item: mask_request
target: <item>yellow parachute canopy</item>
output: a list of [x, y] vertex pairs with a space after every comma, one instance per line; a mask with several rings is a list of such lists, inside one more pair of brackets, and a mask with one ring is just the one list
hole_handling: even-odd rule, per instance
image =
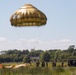
[[47, 18], [45, 14], [32, 5], [30, 4], [26, 4], [18, 10], [10, 17], [10, 21], [12, 26], [41, 26], [46, 24]]

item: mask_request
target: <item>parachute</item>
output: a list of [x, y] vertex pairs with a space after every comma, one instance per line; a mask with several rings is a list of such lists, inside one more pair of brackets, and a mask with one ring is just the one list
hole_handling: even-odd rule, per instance
[[10, 20], [12, 26], [20, 27], [25, 26], [39, 26], [46, 25], [47, 21], [47, 18], [45, 14], [32, 5], [30, 4], [25, 4], [25, 5], [20, 8], [20, 9], [15, 12], [13, 12], [15, 13], [11, 15]]

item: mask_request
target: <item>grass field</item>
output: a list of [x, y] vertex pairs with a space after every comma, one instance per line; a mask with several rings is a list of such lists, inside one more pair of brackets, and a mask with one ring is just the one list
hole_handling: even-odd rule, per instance
[[[52, 65], [50, 62], [48, 67], [35, 67], [35, 65], [33, 62], [32, 66], [22, 67], [16, 69], [14, 68], [5, 69], [7, 68], [1, 69], [0, 70], [0, 75], [76, 75], [76, 67], [67, 67], [69, 66], [63, 67], [52, 67]], [[4, 63], [6, 64], [2, 64], [5, 65], [10, 65], [11, 63]], [[61, 65], [59, 64], [61, 63], [57, 63], [57, 66]], [[18, 63], [13, 63], [11, 64], [15, 64], [15, 65]], [[64, 64], [67, 65], [67, 63]]]

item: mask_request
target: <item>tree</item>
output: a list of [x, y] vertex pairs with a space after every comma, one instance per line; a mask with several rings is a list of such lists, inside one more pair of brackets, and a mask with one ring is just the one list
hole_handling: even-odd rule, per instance
[[23, 58], [23, 62], [26, 63], [30, 63], [31, 60], [29, 56], [27, 55]]
[[70, 45], [68, 49], [74, 49], [75, 47], [75, 45]]
[[22, 54], [28, 55], [29, 51], [28, 49], [24, 50], [23, 49]]
[[42, 61], [46, 62], [47, 66], [49, 61], [50, 61], [50, 57], [51, 57], [49, 53], [47, 51], [43, 52], [40, 56], [41, 60]]
[[60, 56], [62, 52], [61, 50], [57, 50], [55, 53], [54, 60], [57, 61], [55, 62], [60, 61]]
[[75, 47], [75, 45], [70, 45], [68, 48], [69, 53], [70, 52], [73, 52]]
[[74, 56], [76, 56], [76, 51], [73, 51], [72, 54]]
[[59, 57], [60, 59], [60, 61], [67, 61], [68, 57], [72, 56], [71, 55], [71, 53], [67, 53], [63, 52], [64, 53], [61, 53]]

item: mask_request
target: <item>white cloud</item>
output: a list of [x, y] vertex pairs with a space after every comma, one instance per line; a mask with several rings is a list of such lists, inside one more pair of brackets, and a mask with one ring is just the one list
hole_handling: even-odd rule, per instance
[[0, 37], [0, 43], [2, 41], [6, 41], [6, 38], [4, 37]]
[[56, 40], [52, 41], [43, 41], [36, 39], [28, 39], [30, 40], [23, 39], [19, 39], [16, 41], [11, 41], [3, 37], [0, 37], [0, 51], [4, 50], [13, 49], [21, 49], [19, 50], [28, 49], [34, 48], [39, 49], [44, 49], [44, 50], [48, 49], [46, 50], [51, 49], [67, 49], [69, 45], [70, 45], [74, 44], [75, 45], [72, 41], [68, 39], [57, 40], [55, 41]]

